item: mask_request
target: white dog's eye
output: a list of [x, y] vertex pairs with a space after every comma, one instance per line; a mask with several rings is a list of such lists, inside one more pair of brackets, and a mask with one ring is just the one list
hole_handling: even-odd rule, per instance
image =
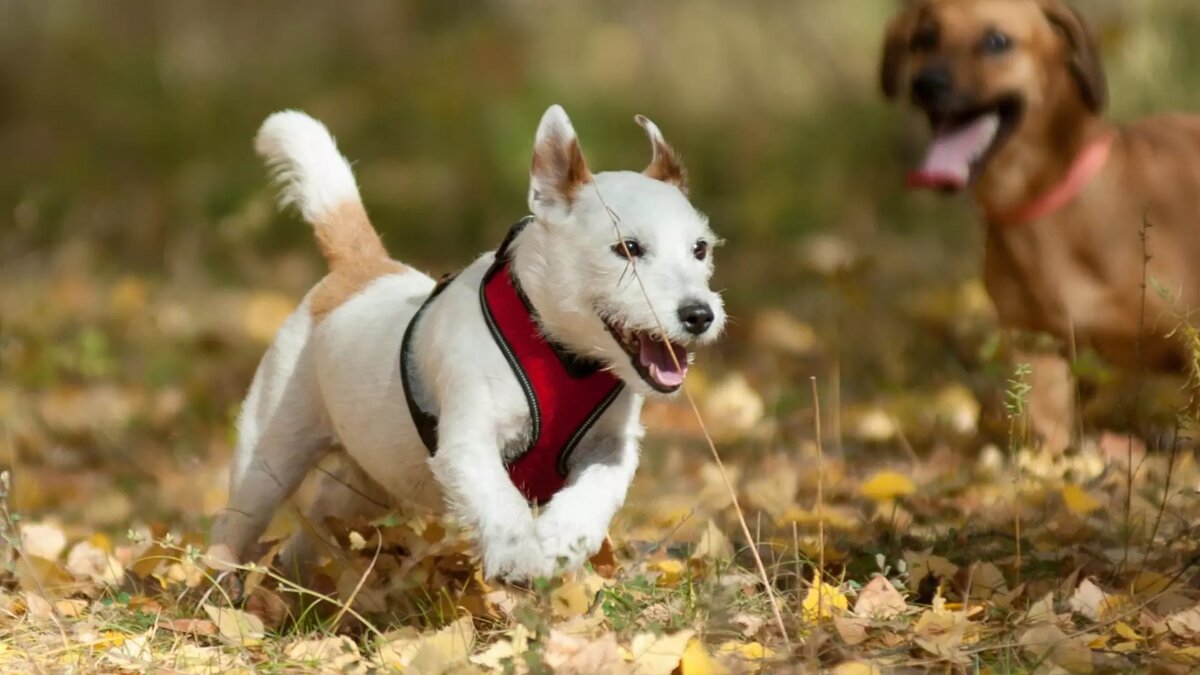
[[634, 239], [627, 239], [611, 247], [615, 254], [623, 258], [633, 257], [634, 258], [640, 258], [644, 256], [644, 252], [639, 242]]
[[693, 254], [696, 259], [702, 261], [706, 259], [709, 248], [709, 243], [702, 239], [696, 242], [693, 249]]

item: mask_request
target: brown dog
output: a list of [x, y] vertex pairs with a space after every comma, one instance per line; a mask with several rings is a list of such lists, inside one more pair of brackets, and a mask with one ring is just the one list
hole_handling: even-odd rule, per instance
[[[1200, 295], [1200, 116], [1163, 115], [1119, 126], [1104, 118], [1108, 90], [1099, 54], [1086, 26], [1070, 8], [1056, 0], [913, 0], [888, 26], [881, 66], [881, 85], [888, 99], [907, 98], [927, 115], [935, 135], [923, 164], [909, 176], [909, 185], [955, 191], [969, 189], [987, 223], [984, 281], [1004, 327], [1051, 334], [1067, 349], [1090, 347], [1117, 365], [1182, 370], [1191, 359], [1176, 332], [1179, 315], [1196, 306]], [[1070, 436], [1074, 396], [1065, 359], [1020, 356], [1034, 366], [1031, 420], [1034, 431], [1051, 447], [1064, 448]], [[1168, 289], [1172, 297], [1164, 300], [1153, 285]], [[1145, 247], [1141, 239], [1144, 223], [1149, 225]]]

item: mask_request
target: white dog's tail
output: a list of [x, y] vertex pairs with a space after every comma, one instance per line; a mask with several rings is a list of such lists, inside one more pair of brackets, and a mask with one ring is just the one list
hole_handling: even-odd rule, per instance
[[296, 111], [283, 111], [271, 115], [265, 120], [255, 139], [255, 149], [264, 159], [281, 187], [280, 206], [295, 205], [305, 220], [313, 226], [318, 246], [332, 269], [368, 259], [389, 258], [381, 241], [371, 224], [363, 206], [349, 162], [340, 154], [333, 138], [322, 123], [304, 113]]

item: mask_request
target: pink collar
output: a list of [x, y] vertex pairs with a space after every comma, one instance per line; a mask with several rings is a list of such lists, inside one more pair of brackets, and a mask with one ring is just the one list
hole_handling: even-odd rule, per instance
[[1115, 133], [1107, 132], [1087, 145], [1076, 157], [1062, 181], [1040, 196], [1016, 208], [1006, 211], [988, 213], [987, 219], [988, 223], [1006, 226], [1019, 226], [1052, 215], [1073, 201], [1105, 165], [1110, 155], [1115, 138]]

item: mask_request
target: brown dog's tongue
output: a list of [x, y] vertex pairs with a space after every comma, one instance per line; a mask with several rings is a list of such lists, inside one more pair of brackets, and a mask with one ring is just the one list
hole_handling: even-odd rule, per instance
[[908, 174], [907, 184], [909, 188], [916, 189], [928, 188], [957, 190], [966, 187], [970, 179], [972, 164], [986, 152], [994, 139], [999, 126], [999, 116], [994, 113], [981, 116], [967, 124], [952, 131], [942, 131], [936, 132], [922, 165]]

